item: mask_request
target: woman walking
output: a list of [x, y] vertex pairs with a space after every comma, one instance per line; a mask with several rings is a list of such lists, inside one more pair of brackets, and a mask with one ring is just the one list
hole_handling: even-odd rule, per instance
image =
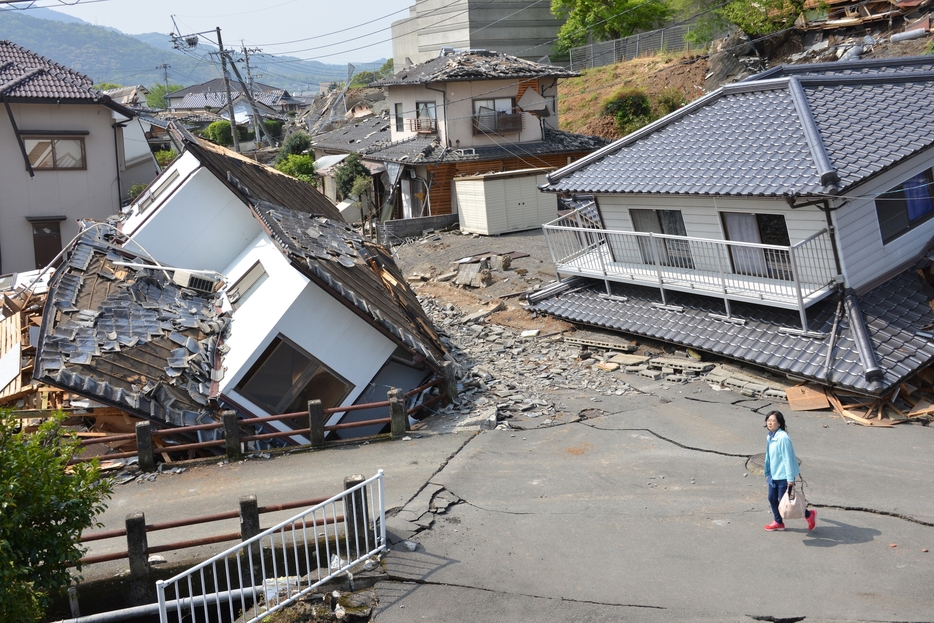
[[[764, 467], [765, 476], [768, 486], [768, 499], [773, 513], [774, 521], [770, 524], [765, 526], [765, 531], [784, 531], [785, 527], [779, 511], [779, 503], [787, 490], [793, 490], [795, 480], [799, 473], [798, 463], [790, 437], [786, 431], [786, 424], [783, 414], [778, 411], [771, 411], [766, 415], [765, 422], [768, 431]], [[809, 530], [813, 530], [816, 522], [816, 511], [807, 509], [804, 514]]]

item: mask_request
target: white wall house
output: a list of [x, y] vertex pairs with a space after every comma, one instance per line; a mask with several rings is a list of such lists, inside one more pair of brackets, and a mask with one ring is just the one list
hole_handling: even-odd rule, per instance
[[[440, 371], [444, 352], [416, 300], [399, 275], [396, 293], [385, 290], [383, 276], [358, 254], [365, 243], [344, 224], [335, 206], [309, 185], [222, 148], [202, 142], [176, 129], [187, 148], [128, 209], [121, 227], [127, 249], [147, 255], [163, 266], [179, 269], [217, 283], [222, 308], [231, 318], [223, 360], [224, 372], [214, 394], [220, 402], [248, 417], [305, 411], [308, 400], [320, 398], [325, 408], [383, 400], [388, 387], [373, 381], [390, 375], [404, 390], [416, 387], [426, 378]], [[383, 270], [394, 271], [389, 255], [374, 246], [367, 252]], [[412, 314], [422, 318], [424, 325], [410, 321]], [[382, 396], [372, 393], [375, 385], [381, 386]], [[281, 429], [290, 425], [280, 422], [269, 425]], [[334, 414], [333, 424], [346, 414]], [[410, 306], [401, 309], [400, 299]]]
[[[567, 278], [594, 279], [598, 292], [625, 307], [644, 295], [645, 314], [636, 322], [633, 310], [605, 311], [596, 324], [664, 339], [864, 391], [880, 392], [910, 373], [910, 367], [892, 350], [913, 348], [922, 362], [929, 359], [927, 342], [915, 336], [924, 324], [905, 326], [931, 315], [919, 280], [904, 277], [905, 271], [919, 262], [934, 242], [934, 134], [926, 120], [934, 110], [934, 60], [925, 57], [782, 67], [723, 88], [581, 160], [548, 175], [547, 191], [594, 198], [590, 204], [544, 227], [560, 274]], [[557, 287], [554, 298], [542, 297], [538, 304], [570, 319], [581, 318], [584, 307], [570, 306]], [[664, 315], [673, 309], [698, 315], [698, 325]], [[897, 110], [885, 104], [895, 98], [902, 103]], [[833, 335], [830, 355], [826, 343]]]
[[0, 41], [0, 97], [8, 107], [0, 115], [0, 141], [5, 147], [0, 156], [0, 273], [28, 271], [46, 266], [79, 231], [78, 218], [102, 219], [117, 214], [131, 184], [137, 181], [149, 182], [155, 174], [155, 164], [144, 140], [137, 149], [134, 113], [95, 90], [89, 78], [8, 41]]

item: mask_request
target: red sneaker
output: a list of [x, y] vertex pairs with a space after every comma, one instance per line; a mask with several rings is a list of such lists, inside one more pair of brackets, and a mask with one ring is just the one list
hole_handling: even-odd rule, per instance
[[777, 531], [784, 531], [785, 527], [783, 523], [779, 523], [774, 521], [768, 525], [764, 527], [765, 530], [770, 532]]
[[809, 532], [815, 528], [816, 520], [816, 511], [812, 509], [809, 509], [809, 515], [806, 519]]

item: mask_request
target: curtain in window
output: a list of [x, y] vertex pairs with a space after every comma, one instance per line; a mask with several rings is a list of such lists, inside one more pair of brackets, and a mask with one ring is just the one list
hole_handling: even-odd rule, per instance
[[913, 221], [931, 212], [934, 207], [932, 204], [931, 191], [927, 174], [927, 170], [905, 181], [903, 185], [908, 214], [909, 221]]
[[[727, 238], [732, 241], [753, 243], [760, 244], [761, 240], [757, 220], [754, 214], [734, 213], [722, 213], [727, 233]], [[768, 270], [762, 249], [735, 246], [731, 246], [734, 271], [739, 274], [750, 276], [768, 277]]]
[[[655, 210], [633, 209], [630, 212], [633, 223], [634, 231], [641, 232], [662, 233], [661, 225]], [[657, 249], [661, 257], [659, 262], [663, 265], [668, 265], [668, 259], [665, 247], [661, 242], [648, 237], [638, 237], [637, 239], [643, 261], [646, 264], [656, 264], [655, 253]]]

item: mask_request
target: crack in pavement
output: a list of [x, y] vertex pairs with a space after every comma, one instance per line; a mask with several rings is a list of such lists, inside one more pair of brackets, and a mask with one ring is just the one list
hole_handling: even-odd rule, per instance
[[641, 608], [659, 610], [669, 610], [663, 606], [640, 604], [625, 604], [566, 598], [562, 596], [552, 597], [531, 594], [510, 592], [481, 587], [441, 582], [434, 582], [422, 579], [415, 579], [407, 577], [394, 576], [387, 571], [386, 576], [388, 582], [392, 582], [452, 588], [459, 588], [479, 591], [514, 597], [516, 596], [553, 601], [555, 600], [578, 604], [585, 604], [614, 607]]

